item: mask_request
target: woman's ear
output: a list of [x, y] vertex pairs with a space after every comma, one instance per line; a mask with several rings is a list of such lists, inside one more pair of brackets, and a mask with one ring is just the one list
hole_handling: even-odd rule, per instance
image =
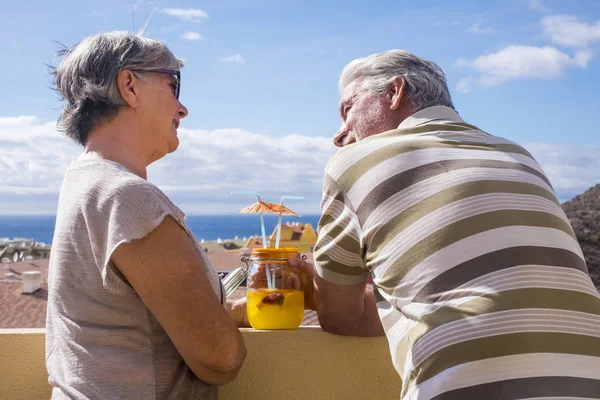
[[140, 81], [137, 77], [132, 71], [127, 69], [122, 69], [119, 73], [117, 77], [117, 86], [120, 94], [123, 99], [127, 105], [133, 108], [137, 108], [139, 105], [139, 91]]

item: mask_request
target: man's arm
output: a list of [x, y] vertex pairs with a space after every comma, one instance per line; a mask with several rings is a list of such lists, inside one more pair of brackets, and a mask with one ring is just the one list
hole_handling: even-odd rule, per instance
[[314, 292], [317, 311], [321, 327], [328, 332], [341, 335], [358, 336], [381, 336], [385, 334], [378, 314], [372, 285], [365, 282], [351, 285], [341, 285], [329, 282], [315, 274], [314, 283]]
[[314, 254], [315, 260], [314, 295], [320, 323], [323, 329], [334, 334], [360, 336], [379, 336], [384, 334], [377, 310], [372, 286], [367, 284], [369, 273], [365, 266], [360, 223], [349, 200], [344, 191], [332, 178], [325, 174], [322, 206], [322, 216], [319, 223], [318, 237]]

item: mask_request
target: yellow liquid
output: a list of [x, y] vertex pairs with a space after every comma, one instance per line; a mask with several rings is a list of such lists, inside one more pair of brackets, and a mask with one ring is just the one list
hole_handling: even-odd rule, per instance
[[[261, 290], [247, 292], [247, 313], [250, 324], [254, 329], [268, 330], [283, 329], [297, 329], [301, 324], [304, 314], [304, 292], [299, 290], [281, 289], [259, 289]], [[282, 304], [269, 304], [263, 303], [263, 300], [268, 294], [279, 293], [284, 296]]]

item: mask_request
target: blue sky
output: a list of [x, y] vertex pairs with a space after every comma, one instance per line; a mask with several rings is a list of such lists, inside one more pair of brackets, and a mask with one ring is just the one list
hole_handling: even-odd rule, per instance
[[141, 27], [147, 9], [153, 10], [144, 35], [163, 41], [187, 63], [182, 72], [181, 101], [190, 109], [190, 116], [182, 121], [180, 150], [150, 167], [149, 179], [165, 190], [184, 211], [193, 214], [231, 214], [252, 200], [229, 196], [231, 189], [255, 189], [274, 202], [284, 193], [306, 196], [295, 208], [304, 213], [318, 213], [323, 166], [334, 150], [330, 142], [339, 125], [337, 79], [344, 65], [355, 58], [394, 48], [405, 49], [438, 63], [446, 72], [456, 108], [466, 120], [495, 135], [506, 137], [524, 145], [536, 156], [548, 174], [561, 200], [566, 200], [600, 181], [600, 139], [596, 115], [600, 109], [600, 60], [600, 1], [565, 2], [556, 0], [448, 1], [407, 2], [401, 1], [362, 2], [274, 0], [238, 1], [108, 1], [3, 2], [0, 6], [0, 82], [5, 94], [0, 99], [0, 214], [53, 214], [63, 172], [79, 149], [55, 131], [60, 105], [45, 64], [53, 64], [58, 42], [71, 46], [87, 35], [103, 30], [133, 30]]

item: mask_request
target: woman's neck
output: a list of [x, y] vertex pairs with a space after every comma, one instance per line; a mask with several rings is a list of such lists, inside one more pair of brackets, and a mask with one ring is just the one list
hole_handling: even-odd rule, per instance
[[110, 160], [119, 163], [143, 179], [147, 179], [147, 172], [146, 168], [149, 163], [145, 158], [146, 152], [140, 138], [139, 130], [132, 126], [124, 126], [118, 121], [114, 120], [109, 123], [94, 128], [90, 133], [84, 149], [84, 153], [95, 153], [104, 159]]

